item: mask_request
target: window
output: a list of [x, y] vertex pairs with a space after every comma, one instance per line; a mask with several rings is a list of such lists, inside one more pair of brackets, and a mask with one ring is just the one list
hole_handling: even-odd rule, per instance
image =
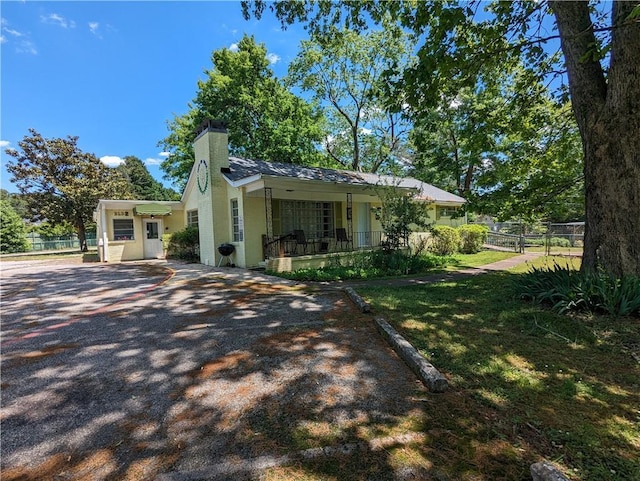
[[298, 201], [293, 201], [281, 200], [281, 207], [282, 229], [283, 233], [289, 233], [299, 229], [304, 230], [306, 237], [313, 238], [334, 237], [334, 204], [330, 202]]
[[239, 214], [239, 208], [237, 199], [232, 199], [231, 202], [232, 227], [233, 231], [233, 242], [239, 242], [243, 241], [243, 230], [242, 219]]
[[117, 241], [118, 240], [134, 240], [134, 234], [133, 219], [113, 219], [113, 239]]
[[187, 211], [187, 226], [190, 227], [198, 227], [198, 209], [193, 209], [195, 210], [191, 210]]
[[448, 206], [450, 207], [438, 207], [438, 213], [437, 218], [444, 217], [451, 217], [456, 215], [458, 211], [457, 207]]

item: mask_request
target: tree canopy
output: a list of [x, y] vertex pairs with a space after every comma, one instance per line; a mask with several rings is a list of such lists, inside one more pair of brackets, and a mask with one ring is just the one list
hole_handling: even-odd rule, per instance
[[8, 200], [2, 199], [0, 201], [0, 253], [7, 253], [24, 252], [28, 250], [29, 246], [26, 236], [26, 227], [23, 220], [16, 212]]
[[166, 201], [179, 199], [179, 194], [173, 190], [165, 187], [150, 174], [147, 168], [141, 160], [134, 156], [125, 156], [122, 163], [117, 168], [127, 180], [129, 184], [129, 190], [132, 196], [136, 199], [145, 200]]
[[324, 161], [317, 148], [323, 137], [322, 114], [315, 106], [292, 94], [274, 74], [269, 65], [266, 47], [262, 44], [257, 44], [252, 36], [245, 36], [237, 43], [237, 50], [224, 48], [212, 51], [213, 68], [206, 71], [207, 79], [198, 81], [198, 90], [196, 96], [185, 115], [175, 117], [168, 125], [170, 133], [161, 143], [172, 154], [161, 164], [166, 175], [182, 186], [186, 183], [194, 161], [192, 143], [195, 137], [195, 129], [206, 118], [224, 121], [228, 129], [230, 154], [242, 157], [307, 165], [319, 165]]
[[60, 138], [44, 139], [35, 129], [29, 129], [30, 134], [18, 142], [19, 149], [6, 149], [7, 154], [14, 159], [7, 162], [7, 169], [12, 176], [11, 181], [15, 183], [27, 203], [32, 221], [47, 221], [52, 224], [57, 224], [67, 222], [75, 226], [82, 250], [86, 252], [86, 225], [92, 222], [93, 212], [100, 198], [131, 198], [126, 179], [115, 169], [108, 168], [93, 154], [83, 152], [77, 147], [78, 137], [69, 136], [65, 139]]
[[289, 66], [288, 81], [313, 94], [315, 100], [324, 106], [328, 122], [328, 133], [324, 143], [325, 151], [338, 166], [349, 170], [392, 173], [405, 163], [407, 140], [410, 124], [404, 114], [402, 99], [396, 96], [388, 96], [383, 80], [383, 74], [387, 69], [407, 63], [411, 46], [408, 37], [400, 30], [390, 28], [362, 33], [347, 29], [333, 28], [323, 34], [313, 34], [309, 40], [302, 41], [299, 53]]
[[[264, 1], [242, 2], [245, 17], [262, 15], [268, 6], [285, 25], [298, 21], [305, 22], [311, 31], [326, 32], [329, 26], [341, 23], [364, 30], [370, 22], [379, 23], [389, 16], [421, 40], [416, 64], [388, 78], [402, 91], [407, 102], [413, 109], [437, 105], [440, 92], [455, 85], [461, 88], [476, 85], [478, 71], [490, 65], [499, 68], [501, 64], [514, 58], [520, 58], [534, 77], [541, 78], [559, 72], [558, 57], [548, 51], [548, 41], [559, 39], [563, 55], [565, 74], [573, 111], [582, 142], [584, 166], [586, 228], [582, 270], [592, 270], [602, 266], [610, 275], [621, 276], [627, 274], [640, 275], [640, 129], [640, 83], [636, 72], [640, 61], [640, 7], [637, 3], [617, 0], [609, 3], [552, 1], [528, 2], [409, 1], [333, 2], [324, 0], [300, 2], [276, 1], [268, 4]], [[553, 34], [547, 35], [548, 21], [553, 21]]]

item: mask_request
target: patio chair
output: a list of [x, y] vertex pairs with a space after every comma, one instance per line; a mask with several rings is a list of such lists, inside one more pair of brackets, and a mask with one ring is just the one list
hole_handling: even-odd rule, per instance
[[340, 243], [340, 248], [344, 250], [344, 246], [346, 243], [347, 249], [349, 248], [349, 244], [351, 244], [351, 248], [353, 248], [353, 244], [352, 240], [348, 238], [347, 232], [345, 228], [336, 228], [336, 244]]
[[298, 246], [303, 246], [303, 253], [305, 253], [306, 254], [308, 246], [310, 245], [314, 246], [313, 242], [307, 240], [305, 235], [304, 230], [294, 230], [293, 233], [296, 243], [295, 249], [296, 253], [298, 250]]

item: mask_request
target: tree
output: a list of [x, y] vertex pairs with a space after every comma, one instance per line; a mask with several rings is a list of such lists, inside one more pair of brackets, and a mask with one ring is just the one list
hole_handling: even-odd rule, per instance
[[417, 200], [415, 193], [398, 190], [396, 185], [380, 185], [375, 189], [382, 203], [381, 207], [372, 209], [375, 216], [380, 222], [387, 241], [385, 247], [390, 250], [395, 250], [402, 246], [408, 246], [411, 232], [429, 227], [431, 223], [428, 215], [429, 204], [423, 201]]
[[332, 28], [328, 32], [312, 35], [310, 39], [301, 42], [301, 50], [289, 67], [288, 82], [300, 86], [303, 90], [313, 92], [315, 100], [325, 105], [329, 128], [329, 133], [325, 140], [325, 150], [337, 165], [350, 170], [373, 172], [383, 170], [390, 173], [406, 162], [404, 158], [408, 131], [411, 125], [404, 116], [402, 99], [388, 96], [382, 81], [383, 73], [393, 66], [397, 67], [406, 64], [410, 47], [409, 39], [401, 31], [390, 27], [384, 30], [373, 31], [361, 34], [353, 30]]
[[[546, 2], [411, 2], [286, 2], [281, 0], [268, 4], [284, 24], [306, 20], [312, 30], [321, 30], [344, 19], [351, 25], [366, 27], [366, 15], [374, 22], [380, 22], [384, 15], [389, 15], [424, 40], [417, 54], [419, 62], [405, 71], [399, 79], [411, 107], [434, 102], [442, 85], [454, 83], [464, 87], [474, 83], [476, 72], [488, 64], [497, 65], [514, 56], [520, 56], [531, 70], [541, 77], [558, 70], [554, 58], [542, 47], [553, 39], [560, 39], [572, 106], [582, 141], [584, 165], [586, 227], [582, 270], [594, 270], [599, 266], [613, 276], [640, 275], [640, 132], [640, 83], [636, 72], [640, 61], [640, 7], [639, 3], [618, 0], [608, 3], [550, 1]], [[258, 17], [264, 12], [266, 2], [242, 2], [245, 17], [251, 12]], [[545, 37], [543, 23], [551, 14], [558, 34]], [[610, 11], [603, 11], [601, 7], [610, 5]], [[478, 11], [485, 5], [487, 13]]]
[[318, 165], [323, 161], [317, 147], [323, 136], [322, 113], [312, 105], [290, 93], [274, 75], [269, 66], [266, 47], [262, 44], [257, 44], [252, 36], [245, 35], [238, 44], [237, 51], [224, 48], [212, 52], [213, 69], [205, 71], [207, 78], [198, 82], [198, 92], [186, 115], [176, 117], [167, 125], [171, 133], [161, 143], [171, 154], [162, 164], [163, 171], [182, 186], [186, 183], [194, 161], [192, 143], [195, 137], [195, 129], [204, 119], [211, 118], [223, 121], [228, 128], [230, 153], [237, 156], [307, 165]]
[[582, 153], [579, 134], [569, 105], [553, 100], [546, 89], [538, 82], [528, 80], [528, 75], [519, 65], [512, 71], [506, 67], [484, 71], [474, 87], [465, 87], [442, 96], [437, 108], [425, 111], [417, 117], [413, 140], [417, 151], [412, 173], [415, 177], [462, 196], [468, 200], [466, 210], [497, 216], [500, 220], [519, 218], [530, 220], [542, 218], [555, 221], [584, 219], [584, 191]]
[[27, 202], [33, 221], [45, 221], [55, 224], [67, 222], [75, 226], [82, 251], [87, 251], [86, 236], [86, 225], [92, 222], [92, 214], [100, 198], [131, 198], [126, 181], [117, 170], [106, 167], [95, 155], [82, 152], [77, 146], [78, 137], [46, 139], [33, 129], [29, 129], [31, 136], [26, 136], [18, 143], [20, 151], [8, 148], [5, 152], [16, 160], [7, 162], [7, 171], [13, 175], [11, 181], [15, 183]]
[[30, 249], [26, 236], [26, 227], [24, 222], [21, 217], [17, 214], [9, 202], [10, 201], [4, 200], [0, 200], [0, 252], [5, 253], [25, 252]]
[[21, 219], [27, 219], [30, 217], [27, 203], [23, 197], [23, 196], [17, 193], [10, 193], [4, 189], [0, 189], [0, 200], [6, 200], [10, 204], [14, 211], [18, 214]]
[[147, 200], [164, 201], [175, 200], [179, 199], [179, 194], [172, 189], [166, 188], [151, 175], [147, 168], [141, 160], [134, 156], [126, 156], [123, 163], [116, 168], [124, 175], [124, 177], [128, 180], [130, 192], [135, 199]]

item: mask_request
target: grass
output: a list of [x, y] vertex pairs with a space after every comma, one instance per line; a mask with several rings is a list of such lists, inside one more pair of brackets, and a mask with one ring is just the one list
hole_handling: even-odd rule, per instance
[[[429, 438], [414, 453], [453, 480], [529, 479], [528, 468], [531, 463], [544, 459], [555, 462], [569, 478], [585, 480], [640, 480], [640, 320], [628, 318], [618, 319], [602, 316], [562, 316], [519, 300], [514, 289], [514, 278], [529, 268], [521, 266], [511, 272], [493, 273], [453, 282], [408, 287], [358, 288], [359, 293], [371, 304], [375, 313], [383, 315], [449, 379], [451, 386], [446, 394], [433, 396], [423, 423]], [[539, 266], [554, 261], [542, 258], [532, 264]], [[556, 262], [576, 263], [561, 257]]]

